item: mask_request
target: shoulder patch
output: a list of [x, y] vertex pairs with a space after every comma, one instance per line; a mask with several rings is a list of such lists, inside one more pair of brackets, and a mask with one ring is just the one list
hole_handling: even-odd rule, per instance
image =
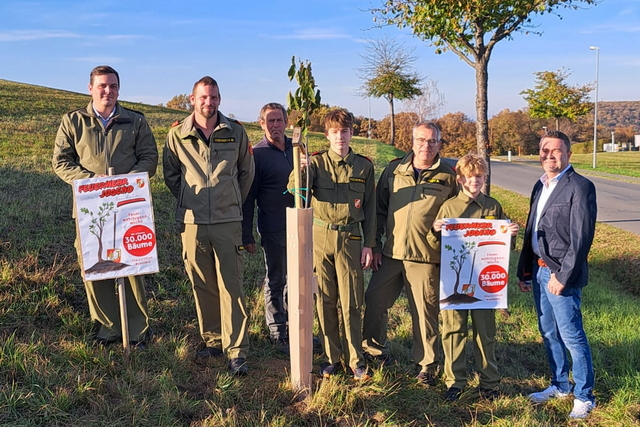
[[177, 119], [176, 121], [172, 123], [171, 127], [175, 127], [179, 125], [180, 123], [179, 119], [178, 121]]
[[139, 114], [143, 116], [144, 116], [144, 113], [140, 112], [141, 111], [133, 110], [133, 109], [122, 106], [120, 107], [126, 110], [130, 111], [134, 113]]
[[322, 151], [318, 151], [311, 153], [312, 156], [317, 155], [319, 155], [327, 152], [327, 150], [320, 150]]
[[239, 124], [242, 128], [243, 126], [243, 124], [238, 120], [234, 118], [231, 118], [227, 117], [227, 119], [233, 122]]
[[372, 159], [366, 156], [356, 153], [356, 155], [365, 159], [372, 163], [373, 163]]

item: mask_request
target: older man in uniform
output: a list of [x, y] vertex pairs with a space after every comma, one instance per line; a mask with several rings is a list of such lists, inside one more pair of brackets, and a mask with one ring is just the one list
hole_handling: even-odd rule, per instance
[[[387, 341], [388, 309], [392, 307], [404, 286], [406, 290], [412, 318], [413, 334], [413, 360], [420, 368], [417, 379], [429, 386], [435, 385], [438, 359], [439, 270], [440, 254], [427, 243], [427, 235], [439, 209], [445, 200], [456, 195], [458, 189], [454, 170], [439, 159], [440, 131], [436, 124], [429, 122], [420, 122], [413, 129], [413, 150], [403, 157], [392, 161], [383, 172], [377, 185], [377, 231], [373, 265], [374, 273], [365, 294], [365, 310], [363, 332], [363, 348], [368, 359], [376, 359], [387, 365], [393, 361]], [[382, 235], [386, 235], [386, 242], [382, 247]]]
[[195, 112], [170, 129], [164, 150], [163, 163], [165, 183], [177, 199], [176, 219], [182, 226], [183, 257], [187, 273], [192, 283], [201, 335], [206, 347], [196, 354], [201, 357], [216, 357], [225, 354], [229, 360], [229, 371], [235, 375], [246, 375], [248, 370], [246, 360], [248, 349], [248, 324], [243, 286], [242, 233], [242, 204], [250, 189], [254, 176], [254, 163], [247, 135], [240, 123], [221, 114], [218, 109], [221, 99], [217, 82], [206, 75], [195, 83], [190, 99]]
[[288, 179], [293, 167], [292, 140], [284, 135], [287, 124], [286, 110], [280, 103], [269, 103], [261, 108], [259, 122], [265, 134], [263, 139], [254, 147], [255, 176], [251, 190], [243, 206], [243, 242], [248, 253], [255, 253], [256, 247], [252, 231], [255, 205], [258, 205], [258, 229], [264, 254], [266, 272], [264, 284], [265, 317], [271, 340], [282, 353], [289, 353], [287, 298], [286, 255], [286, 208], [294, 205], [293, 195], [287, 192]]
[[[114, 168], [115, 174], [148, 172], [150, 177], [155, 174], [158, 158], [156, 142], [143, 114], [123, 107], [117, 102], [120, 86], [119, 75], [111, 66], [97, 66], [90, 72], [89, 90], [92, 99], [87, 106], [64, 115], [56, 137], [52, 164], [55, 172], [62, 180], [72, 185], [74, 180], [108, 175], [110, 167]], [[106, 345], [122, 340], [119, 304], [115, 292], [115, 280], [85, 281], [91, 319], [96, 322], [95, 341], [99, 344]], [[125, 287], [129, 333], [134, 349], [144, 349], [150, 332], [148, 310], [143, 276], [129, 276]], [[81, 264], [82, 258], [78, 236], [75, 244]]]

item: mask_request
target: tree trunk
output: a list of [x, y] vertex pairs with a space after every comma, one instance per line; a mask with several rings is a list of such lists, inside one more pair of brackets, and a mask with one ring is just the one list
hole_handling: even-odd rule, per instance
[[390, 136], [389, 145], [395, 146], [395, 129], [394, 110], [394, 106], [393, 97], [390, 97], [389, 100], [391, 117], [390, 118]]
[[491, 175], [491, 169], [490, 160], [491, 148], [488, 135], [489, 131], [488, 120], [488, 58], [483, 57], [477, 60], [475, 64], [476, 76], [476, 86], [477, 90], [476, 99], [476, 113], [477, 117], [476, 124], [476, 129], [477, 151], [479, 156], [483, 157], [486, 161], [488, 166], [487, 177], [482, 192], [487, 195], [490, 195]]
[[555, 117], [556, 131], [559, 131], [559, 118], [557, 117]]

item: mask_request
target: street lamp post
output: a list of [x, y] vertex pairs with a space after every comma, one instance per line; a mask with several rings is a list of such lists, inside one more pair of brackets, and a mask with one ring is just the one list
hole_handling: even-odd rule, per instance
[[595, 91], [594, 114], [594, 128], [593, 157], [592, 166], [594, 170], [596, 167], [596, 160], [597, 138], [597, 126], [598, 104], [598, 83], [599, 61], [599, 47], [591, 46], [590, 50], [596, 50], [596, 70]]

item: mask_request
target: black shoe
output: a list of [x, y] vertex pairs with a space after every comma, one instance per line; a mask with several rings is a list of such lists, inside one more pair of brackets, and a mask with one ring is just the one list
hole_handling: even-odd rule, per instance
[[244, 376], [248, 374], [248, 366], [245, 358], [234, 358], [229, 361], [228, 366], [230, 374], [238, 376]]
[[224, 355], [223, 351], [215, 347], [206, 347], [201, 350], [196, 352], [196, 356], [200, 358], [206, 358], [219, 357]]
[[478, 391], [480, 399], [484, 399], [489, 401], [493, 401], [499, 398], [500, 398], [500, 392], [497, 388], [493, 388], [489, 389], [478, 387]]
[[333, 364], [327, 363], [326, 362], [320, 365], [320, 372], [323, 377], [328, 379], [329, 378], [337, 374], [341, 371], [342, 371], [342, 364], [339, 362]]
[[290, 351], [289, 340], [286, 338], [271, 338], [271, 341], [280, 352], [286, 355], [290, 355]]
[[376, 362], [385, 367], [391, 366], [395, 364], [395, 360], [391, 354], [372, 355], [368, 352], [364, 352], [363, 355], [365, 359], [369, 362]]
[[416, 377], [422, 384], [428, 386], [432, 387], [436, 385], [437, 384], [437, 380], [435, 376], [432, 372], [428, 371], [421, 371]]
[[454, 402], [458, 400], [462, 394], [462, 390], [460, 388], [454, 387], [450, 387], [442, 396], [443, 400], [450, 402]]
[[139, 351], [145, 351], [147, 348], [145, 341], [131, 341], [130, 343], [130, 347], [132, 350]]

